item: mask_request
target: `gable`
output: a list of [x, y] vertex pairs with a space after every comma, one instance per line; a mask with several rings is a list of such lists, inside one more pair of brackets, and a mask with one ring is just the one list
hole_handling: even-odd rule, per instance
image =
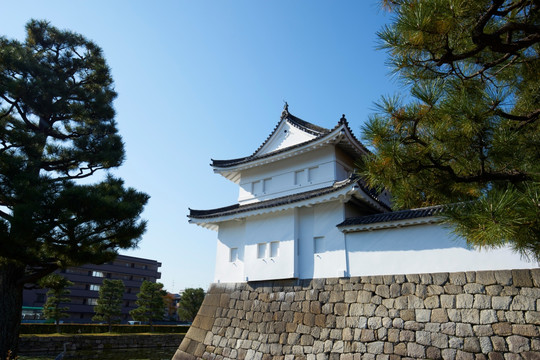
[[315, 134], [311, 134], [296, 126], [294, 126], [287, 120], [281, 121], [281, 122], [276, 130], [266, 142], [253, 156], [258, 156], [266, 154], [306, 142], [317, 137]]

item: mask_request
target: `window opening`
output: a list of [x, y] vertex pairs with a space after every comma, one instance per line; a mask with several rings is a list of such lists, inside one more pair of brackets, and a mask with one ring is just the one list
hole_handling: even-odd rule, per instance
[[261, 259], [265, 257], [266, 255], [266, 243], [259, 243], [257, 246], [257, 258]]

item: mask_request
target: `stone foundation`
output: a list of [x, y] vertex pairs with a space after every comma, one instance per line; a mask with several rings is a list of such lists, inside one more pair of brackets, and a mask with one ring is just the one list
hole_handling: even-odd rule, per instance
[[336, 359], [340, 360], [425, 358], [432, 359], [540, 359], [540, 269], [524, 270], [492, 271], [358, 277], [229, 284], [212, 284], [198, 315], [172, 360], [199, 359]]

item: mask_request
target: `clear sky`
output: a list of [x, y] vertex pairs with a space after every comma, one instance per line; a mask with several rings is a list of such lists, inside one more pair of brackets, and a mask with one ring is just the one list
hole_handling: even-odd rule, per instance
[[346, 116], [353, 131], [360, 138], [360, 126], [374, 110], [373, 103], [383, 95], [394, 94], [399, 88], [385, 63], [387, 55], [378, 49], [376, 33], [391, 17], [380, 8], [378, 0], [246, 0], [216, 1], [56, 0], [1, 0], [0, 5], [0, 35], [24, 40], [24, 25], [31, 18], [48, 20], [54, 26], [80, 33], [101, 46], [112, 72], [118, 97], [115, 104], [119, 129], [126, 145], [127, 156], [124, 165], [113, 173], [124, 178], [126, 184], [149, 194], [151, 198], [142, 216], [148, 220], [148, 229], [137, 249], [123, 254], [154, 259], [161, 262], [162, 281], [169, 292], [189, 287], [208, 287], [213, 277], [217, 233], [188, 223], [188, 208], [206, 209], [235, 204], [238, 196], [238, 186], [211, 171], [210, 159], [228, 159], [250, 155], [265, 140], [279, 120], [284, 101], [288, 101], [291, 114], [326, 128], [335, 126], [342, 114]]

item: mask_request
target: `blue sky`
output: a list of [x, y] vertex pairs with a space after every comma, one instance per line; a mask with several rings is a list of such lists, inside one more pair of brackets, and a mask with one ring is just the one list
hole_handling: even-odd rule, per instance
[[149, 194], [151, 198], [142, 217], [148, 220], [148, 229], [137, 250], [120, 252], [127, 255], [151, 258], [161, 262], [162, 281], [170, 292], [189, 287], [207, 287], [213, 280], [215, 249], [217, 233], [187, 223], [188, 208], [205, 209], [235, 204], [238, 193], [237, 186], [210, 170], [210, 159], [227, 159], [250, 155], [267, 137], [279, 120], [284, 100], [288, 102], [291, 113], [307, 121], [331, 129], [344, 113], [355, 133], [360, 138], [360, 127], [374, 108], [373, 103], [383, 95], [393, 94], [400, 90], [385, 63], [387, 55], [377, 49], [376, 32], [390, 20], [390, 15], [380, 9], [379, 1], [365, 0], [182, 1], [93, 0], [89, 1], [56, 0], [40, 1], [4, 1], [0, 15], [0, 35], [24, 40], [24, 26], [30, 18], [49, 20], [54, 26], [80, 33], [101, 46], [112, 72], [118, 97], [115, 104], [119, 129], [126, 144], [126, 162], [114, 173], [124, 178], [126, 184]]

